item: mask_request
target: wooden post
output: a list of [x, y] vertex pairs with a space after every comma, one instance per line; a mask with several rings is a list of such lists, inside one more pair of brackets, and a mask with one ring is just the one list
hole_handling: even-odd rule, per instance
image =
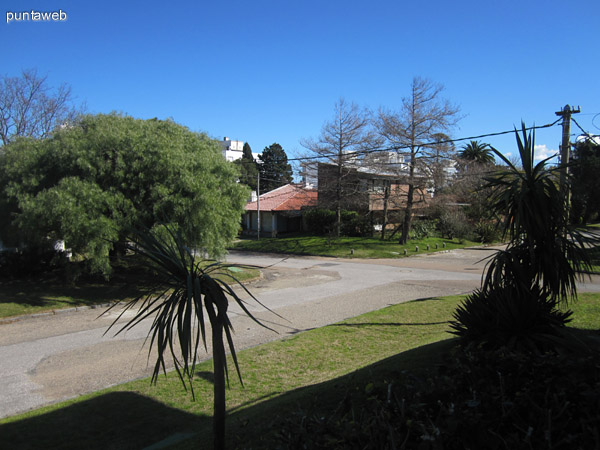
[[559, 185], [564, 203], [565, 213], [568, 221], [570, 206], [570, 192], [568, 180], [569, 169], [568, 166], [570, 159], [570, 132], [571, 114], [581, 113], [579, 107], [577, 109], [571, 108], [568, 104], [559, 111], [554, 114], [563, 118], [562, 127], [563, 127], [562, 138], [562, 144], [560, 150], [561, 163]]
[[260, 173], [258, 173], [257, 178], [257, 240], [260, 240], [260, 230], [261, 226], [260, 215]]

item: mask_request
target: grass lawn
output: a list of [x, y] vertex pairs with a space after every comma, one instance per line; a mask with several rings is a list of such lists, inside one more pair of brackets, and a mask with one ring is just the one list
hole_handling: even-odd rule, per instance
[[[275, 253], [353, 258], [396, 258], [406, 256], [411, 256], [419, 253], [439, 251], [477, 245], [481, 245], [471, 241], [462, 241], [431, 237], [415, 240], [411, 240], [405, 245], [400, 245], [397, 240], [388, 240], [382, 241], [378, 238], [356, 237], [342, 237], [335, 239], [324, 236], [313, 236], [295, 235], [286, 237], [251, 239], [243, 239], [236, 242], [233, 249], [238, 250]], [[418, 245], [419, 251], [415, 251]]]
[[[448, 321], [461, 297], [446, 297], [404, 303], [243, 351], [238, 354], [245, 387], [231, 374], [231, 388], [227, 392], [228, 412], [227, 433], [230, 448], [266, 448], [263, 442], [270, 442], [279, 430], [272, 426], [283, 418], [309, 409], [315, 405], [336, 405], [350, 392], [370, 392], [374, 378], [384, 380], [408, 369], [413, 371], [433, 366], [452, 348], [454, 341], [448, 333]], [[151, 386], [148, 379], [138, 380], [93, 394], [0, 421], [0, 442], [12, 442], [14, 448], [142, 448], [177, 433], [200, 433], [192, 438], [176, 444], [174, 448], [197, 448], [198, 440], [204, 444], [199, 448], [209, 448], [212, 408], [211, 360], [198, 365], [195, 383], [196, 402], [184, 391], [176, 375], [172, 373], [160, 377], [156, 386]], [[600, 330], [600, 294], [582, 294], [575, 305], [573, 327], [591, 330]]]
[[[120, 270], [118, 267], [109, 281], [98, 279], [83, 278], [74, 283], [67, 283], [61, 276], [54, 274], [47, 274], [32, 279], [0, 280], [0, 318], [4, 318], [22, 315], [40, 313], [61, 309], [102, 304], [131, 299], [143, 293], [143, 286], [149, 282], [147, 275], [141, 271], [128, 268]], [[229, 271], [233, 276], [241, 281], [256, 278], [259, 274], [258, 269], [242, 269], [235, 267]]]

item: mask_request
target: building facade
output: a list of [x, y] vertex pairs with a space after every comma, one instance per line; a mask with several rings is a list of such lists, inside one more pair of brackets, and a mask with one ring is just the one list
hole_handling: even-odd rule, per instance
[[224, 139], [220, 142], [223, 156], [227, 161], [231, 162], [242, 158], [243, 154], [243, 149], [244, 141], [232, 140], [228, 137], [224, 137]]

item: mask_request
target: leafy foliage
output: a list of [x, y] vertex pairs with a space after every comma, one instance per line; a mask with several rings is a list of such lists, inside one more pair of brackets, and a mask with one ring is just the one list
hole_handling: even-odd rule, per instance
[[565, 324], [570, 321], [571, 311], [562, 311], [556, 308], [556, 304], [547, 296], [540, 292], [540, 287], [536, 285], [532, 286], [531, 290], [522, 289], [514, 285], [509, 285], [502, 289], [495, 289], [484, 292], [479, 290], [468, 296], [464, 302], [459, 306], [454, 314], [455, 321], [451, 322], [453, 333], [457, 334], [469, 342], [478, 342], [492, 348], [497, 348], [505, 345], [510, 348], [521, 348], [536, 349], [553, 348], [557, 343], [551, 336], [560, 336]]
[[585, 224], [600, 217], [600, 183], [598, 183], [598, 175], [600, 172], [600, 146], [590, 140], [586, 140], [575, 143], [573, 154], [573, 163], [571, 168], [572, 180], [572, 203], [571, 218], [573, 222]]
[[597, 239], [583, 234], [575, 228], [568, 226], [564, 199], [557, 184], [557, 171], [546, 167], [546, 159], [534, 165], [534, 136], [526, 132], [525, 125], [522, 123], [522, 137], [516, 133], [518, 147], [522, 165], [522, 171], [517, 168], [497, 150], [493, 151], [507, 164], [508, 169], [489, 179], [489, 184], [495, 190], [492, 199], [492, 209], [503, 218], [501, 233], [511, 241], [505, 252], [499, 252], [490, 264], [484, 287], [498, 286], [520, 282], [526, 285], [539, 284], [543, 293], [547, 293], [555, 300], [565, 302], [576, 295], [576, 280], [580, 272], [590, 269], [590, 261], [585, 246], [597, 244]]
[[114, 242], [124, 242], [124, 230], [133, 223], [139, 223], [149, 228], [168, 217], [181, 226], [181, 231], [189, 243], [215, 256], [223, 254], [225, 247], [237, 234], [240, 216], [246, 199], [246, 189], [236, 182], [238, 176], [234, 166], [223, 159], [216, 143], [203, 134], [194, 133], [172, 121], [142, 120], [114, 115], [85, 116], [78, 125], [64, 128], [45, 140], [21, 139], [5, 147], [0, 159], [0, 203], [8, 208], [0, 225], [2, 236], [12, 236], [14, 242], [34, 245], [42, 241], [63, 239], [73, 253], [88, 260], [92, 269], [105, 274], [111, 273], [109, 255], [115, 251]]
[[291, 166], [288, 162], [287, 156], [284, 149], [278, 143], [274, 143], [264, 149], [262, 154], [258, 155], [260, 160], [259, 169], [261, 180], [260, 189], [261, 193], [267, 192], [292, 182], [292, 170]]
[[432, 220], [420, 219], [414, 221], [411, 232], [411, 239], [420, 239], [427, 238], [434, 235], [436, 228], [436, 223]]
[[463, 146], [458, 156], [464, 161], [464, 164], [468, 165], [474, 163], [480, 165], [489, 165], [494, 164], [495, 161], [493, 153], [489, 144], [474, 140]]
[[316, 235], [325, 235], [330, 233], [335, 225], [336, 217], [335, 211], [326, 209], [311, 209], [304, 211], [303, 218], [306, 229], [309, 233]]
[[[332, 234], [336, 227], [336, 219], [337, 215], [335, 211], [327, 209], [311, 209], [305, 211], [303, 217], [307, 231], [316, 235], [327, 235]], [[342, 236], [364, 236], [368, 234], [370, 230], [370, 223], [356, 211], [341, 210], [341, 219], [342, 219], [340, 231]]]
[[515, 131], [523, 169], [518, 169], [498, 151], [493, 148], [494, 153], [506, 163], [508, 168], [487, 180], [494, 191], [491, 200], [493, 211], [503, 219], [501, 228], [503, 236], [511, 239], [506, 250], [498, 251], [489, 262], [482, 289], [470, 296], [456, 311], [451, 326], [456, 334], [466, 342], [483, 342], [496, 347], [506, 342], [529, 348], [542, 349], [560, 344], [564, 327], [572, 314], [568, 311], [559, 311], [560, 307], [576, 296], [576, 281], [583, 271], [592, 269], [588, 246], [597, 244], [597, 239], [587, 236], [568, 226], [565, 199], [557, 184], [556, 172], [545, 167], [545, 160], [534, 165], [534, 136], [528, 133], [523, 123], [521, 136]]
[[442, 236], [452, 239], [456, 237], [460, 240], [468, 237], [471, 232], [473, 227], [468, 221], [466, 216], [462, 210], [458, 209], [447, 210], [442, 213], [438, 221], [438, 225], [437, 226]]
[[495, 242], [499, 239], [500, 235], [496, 224], [490, 222], [484, 221], [479, 221], [475, 226], [474, 233], [478, 241], [484, 243], [491, 243]]
[[242, 157], [234, 162], [240, 171], [240, 182], [248, 186], [251, 190], [256, 191], [257, 189], [258, 166], [252, 154], [250, 145], [246, 142], [243, 146], [243, 153]]
[[596, 356], [585, 355], [558, 357], [546, 354], [534, 356], [501, 348], [495, 351], [483, 350], [474, 347], [467, 349], [457, 348], [442, 365], [419, 372], [403, 371], [352, 390], [330, 411], [300, 410], [282, 420], [279, 443], [289, 449], [345, 448], [368, 449], [486, 449], [491, 450], [527, 448], [562, 449], [597, 447], [599, 434], [600, 366]]

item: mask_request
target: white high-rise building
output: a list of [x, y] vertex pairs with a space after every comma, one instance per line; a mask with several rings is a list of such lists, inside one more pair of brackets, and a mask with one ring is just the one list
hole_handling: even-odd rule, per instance
[[242, 158], [243, 154], [243, 149], [244, 141], [232, 140], [225, 136], [222, 142], [221, 140], [222, 153], [226, 160], [231, 162]]

